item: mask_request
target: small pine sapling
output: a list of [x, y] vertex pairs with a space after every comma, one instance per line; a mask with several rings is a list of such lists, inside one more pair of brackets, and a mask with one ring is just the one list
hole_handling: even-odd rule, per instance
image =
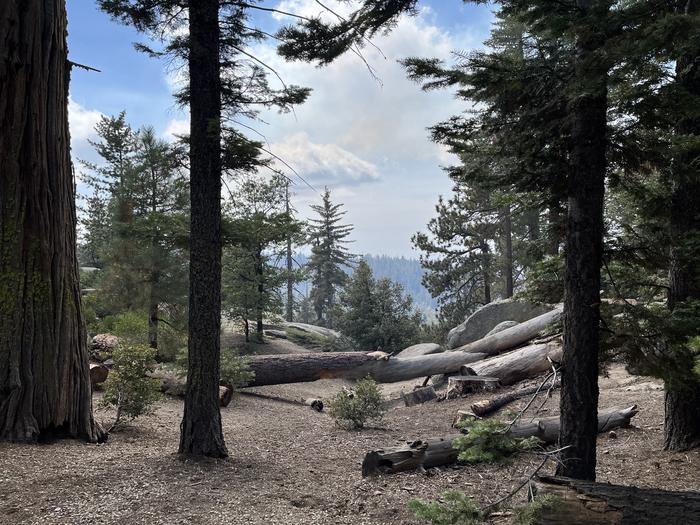
[[374, 380], [369, 377], [358, 381], [354, 391], [342, 390], [328, 403], [328, 412], [338, 425], [356, 429], [363, 428], [367, 421], [380, 421], [383, 417], [385, 412], [383, 395], [380, 388]]

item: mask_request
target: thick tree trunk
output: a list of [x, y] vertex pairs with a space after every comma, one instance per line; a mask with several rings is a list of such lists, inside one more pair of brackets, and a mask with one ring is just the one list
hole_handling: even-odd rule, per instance
[[482, 258], [482, 264], [483, 266], [482, 271], [483, 275], [484, 295], [484, 304], [489, 304], [491, 301], [491, 285], [490, 250], [488, 245], [486, 242], [482, 242], [481, 246]]
[[580, 479], [595, 480], [598, 383], [600, 277], [603, 235], [603, 208], [606, 160], [607, 69], [599, 51], [604, 44], [604, 37], [596, 24], [604, 20], [607, 10], [604, 0], [576, 0], [581, 13], [576, 44], [575, 73], [576, 92], [571, 103], [571, 110], [573, 114], [572, 151], [568, 181], [568, 220], [567, 225], [564, 324], [564, 349], [560, 405], [561, 421], [561, 444], [571, 447], [562, 452], [562, 459], [557, 468], [557, 474]]
[[11, 0], [0, 3], [0, 367], [0, 440], [34, 441], [46, 435], [62, 435], [96, 441], [104, 436], [93, 420], [86, 332], [82, 315], [76, 254], [76, 220], [67, 109], [69, 72], [66, 43], [66, 13], [64, 0]]
[[630, 524], [651, 524], [684, 525], [692, 523], [700, 523], [700, 494], [693, 492], [675, 492], [590, 482], [564, 478], [544, 476], [534, 478], [533, 489], [536, 498], [548, 495], [556, 497], [555, 504], [544, 506], [534, 523], [545, 525], [556, 525], [564, 523], [571, 525]]
[[562, 358], [562, 349], [561, 344], [554, 342], [531, 345], [497, 356], [482, 360], [466, 365], [462, 369], [463, 373], [467, 374], [498, 378], [502, 385], [510, 385], [528, 378], [534, 377], [551, 370], [552, 363], [559, 363]]
[[537, 336], [537, 334], [561, 318], [562, 310], [560, 306], [556, 309], [492, 335], [464, 345], [453, 350], [469, 353], [475, 352], [490, 355], [494, 355], [529, 341]]
[[[287, 322], [293, 322], [294, 306], [293, 285], [294, 283], [292, 275], [293, 266], [292, 255], [292, 241], [291, 234], [287, 234], [286, 247], [287, 287], [287, 298], [285, 307], [285, 317]], [[287, 216], [290, 216], [291, 211], [290, 207], [289, 184], [288, 180], [285, 189], [285, 204]]]
[[[698, 241], [700, 237], [700, 169], [698, 162], [700, 147], [696, 146], [693, 150], [684, 152], [673, 163], [673, 187], [671, 207], [671, 229], [672, 239], [670, 281], [670, 288], [668, 300], [669, 308], [673, 309], [678, 304], [688, 300], [700, 300], [700, 279], [697, 269], [700, 252]], [[700, 446], [700, 384], [696, 381], [685, 384], [681, 381], [666, 383], [664, 450], [684, 450]], [[697, 58], [700, 53], [700, 49], [696, 49], [678, 58], [676, 66], [677, 83], [691, 97], [700, 98], [700, 63]], [[700, 135], [700, 117], [681, 119], [678, 124], [678, 134], [692, 136], [697, 140]], [[696, 0], [687, 0], [685, 11], [686, 15], [697, 14], [700, 10], [700, 2]]]
[[191, 211], [188, 363], [187, 391], [185, 399], [179, 450], [180, 454], [226, 457], [227, 452], [222, 431], [219, 402], [220, 338], [221, 240], [221, 192], [220, 129], [221, 95], [219, 69], [219, 0], [201, 0], [189, 4], [190, 143], [190, 177]]
[[503, 226], [504, 248], [503, 257], [504, 255], [503, 268], [505, 284], [504, 292], [505, 298], [513, 297], [514, 285], [513, 279], [514, 269], [512, 237], [512, 216], [510, 204], [508, 205], [503, 208], [502, 214]]
[[[458, 451], [452, 446], [453, 441], [462, 434], [456, 434], [451, 436], [412, 441], [400, 446], [368, 452], [363, 460], [362, 469], [363, 476], [384, 473], [393, 473], [410, 470], [453, 464], [457, 462]], [[555, 442], [558, 436], [558, 423], [557, 418], [544, 418], [533, 424], [527, 424], [515, 425], [511, 430], [512, 435], [523, 438], [535, 436], [550, 444]], [[630, 420], [637, 412], [635, 406], [623, 409], [615, 408], [601, 411], [599, 428], [602, 433], [616, 428], [629, 425]]]

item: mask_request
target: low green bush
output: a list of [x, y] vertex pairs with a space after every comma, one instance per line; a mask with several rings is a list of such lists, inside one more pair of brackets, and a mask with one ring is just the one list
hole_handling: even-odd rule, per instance
[[428, 521], [434, 525], [477, 525], [483, 523], [486, 517], [486, 513], [470, 498], [463, 493], [455, 491], [448, 491], [441, 495], [440, 500], [430, 502], [416, 499], [409, 501], [408, 506], [411, 511], [415, 514], [417, 518]]
[[147, 376], [148, 372], [152, 370], [155, 364], [155, 350], [144, 345], [135, 344], [123, 341], [115, 349], [112, 355], [114, 364], [104, 385], [105, 392], [100, 404], [104, 407], [115, 407], [117, 411], [115, 421], [110, 430], [116, 428], [121, 422], [124, 417], [132, 420], [151, 411], [155, 403], [161, 399], [160, 382]]
[[453, 445], [459, 451], [458, 460], [465, 463], [477, 463], [484, 462], [489, 463], [503, 460], [511, 456], [515, 453], [533, 449], [541, 442], [536, 437], [526, 438], [519, 438], [513, 437], [507, 433], [508, 425], [500, 421], [485, 419], [474, 419], [460, 423], [459, 428], [464, 434], [454, 440]]
[[370, 421], [379, 422], [385, 414], [384, 397], [377, 383], [372, 378], [366, 378], [358, 381], [354, 391], [342, 390], [328, 402], [328, 411], [332, 418], [341, 426], [357, 429], [363, 428], [366, 422]]

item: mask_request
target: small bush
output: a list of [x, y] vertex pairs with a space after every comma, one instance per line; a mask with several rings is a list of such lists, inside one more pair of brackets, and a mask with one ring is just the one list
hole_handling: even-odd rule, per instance
[[154, 404], [161, 399], [160, 384], [158, 380], [150, 378], [145, 375], [155, 366], [155, 350], [143, 345], [121, 342], [113, 352], [114, 365], [104, 385], [105, 393], [100, 405], [107, 407], [116, 407], [117, 413], [112, 429], [120, 423], [122, 416], [132, 420], [149, 412]]
[[434, 525], [475, 525], [483, 523], [486, 517], [486, 513], [470, 498], [463, 493], [455, 491], [449, 491], [441, 494], [441, 501], [428, 502], [420, 500], [411, 500], [408, 504], [409, 509], [415, 514], [417, 518], [428, 521]]
[[561, 499], [553, 495], [550, 494], [536, 498], [524, 507], [517, 510], [515, 517], [515, 525], [534, 525], [540, 522], [541, 515], [544, 510], [556, 507], [556, 506]]
[[459, 461], [467, 463], [494, 462], [502, 460], [518, 452], [534, 449], [540, 442], [536, 437], [526, 438], [517, 438], [510, 436], [507, 432], [508, 425], [502, 422], [494, 420], [466, 420], [459, 425], [460, 430], [466, 434], [455, 439], [453, 446], [460, 451], [458, 457]]
[[220, 367], [220, 379], [222, 383], [229, 385], [235, 389], [246, 385], [252, 381], [255, 377], [255, 373], [250, 370], [250, 361], [248, 358], [239, 356], [236, 349], [231, 348], [221, 352]]
[[328, 403], [328, 413], [335, 419], [337, 424], [351, 428], [362, 429], [367, 421], [381, 421], [385, 412], [383, 394], [375, 381], [370, 378], [359, 380], [353, 392], [342, 390]]

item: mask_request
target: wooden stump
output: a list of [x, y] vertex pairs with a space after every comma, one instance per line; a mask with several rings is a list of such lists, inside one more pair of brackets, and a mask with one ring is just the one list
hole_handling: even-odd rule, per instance
[[499, 386], [499, 379], [494, 377], [475, 376], [465, 375], [453, 376], [448, 378], [447, 399], [461, 397], [475, 392], [492, 391], [496, 390]]
[[535, 523], [544, 525], [565, 523], [569, 525], [616, 524], [630, 523], [645, 524], [683, 525], [700, 522], [700, 492], [676, 492], [591, 482], [558, 477], [540, 476], [533, 479], [533, 490], [536, 498], [546, 495], [550, 495], [556, 498], [553, 503], [541, 509]]
[[437, 395], [433, 387], [431, 386], [424, 387], [418, 388], [411, 392], [402, 394], [403, 399], [406, 407], [412, 406], [436, 399]]
[[90, 376], [91, 384], [94, 391], [96, 386], [102, 383], [107, 379], [109, 372], [108, 366], [101, 364], [90, 363]]

